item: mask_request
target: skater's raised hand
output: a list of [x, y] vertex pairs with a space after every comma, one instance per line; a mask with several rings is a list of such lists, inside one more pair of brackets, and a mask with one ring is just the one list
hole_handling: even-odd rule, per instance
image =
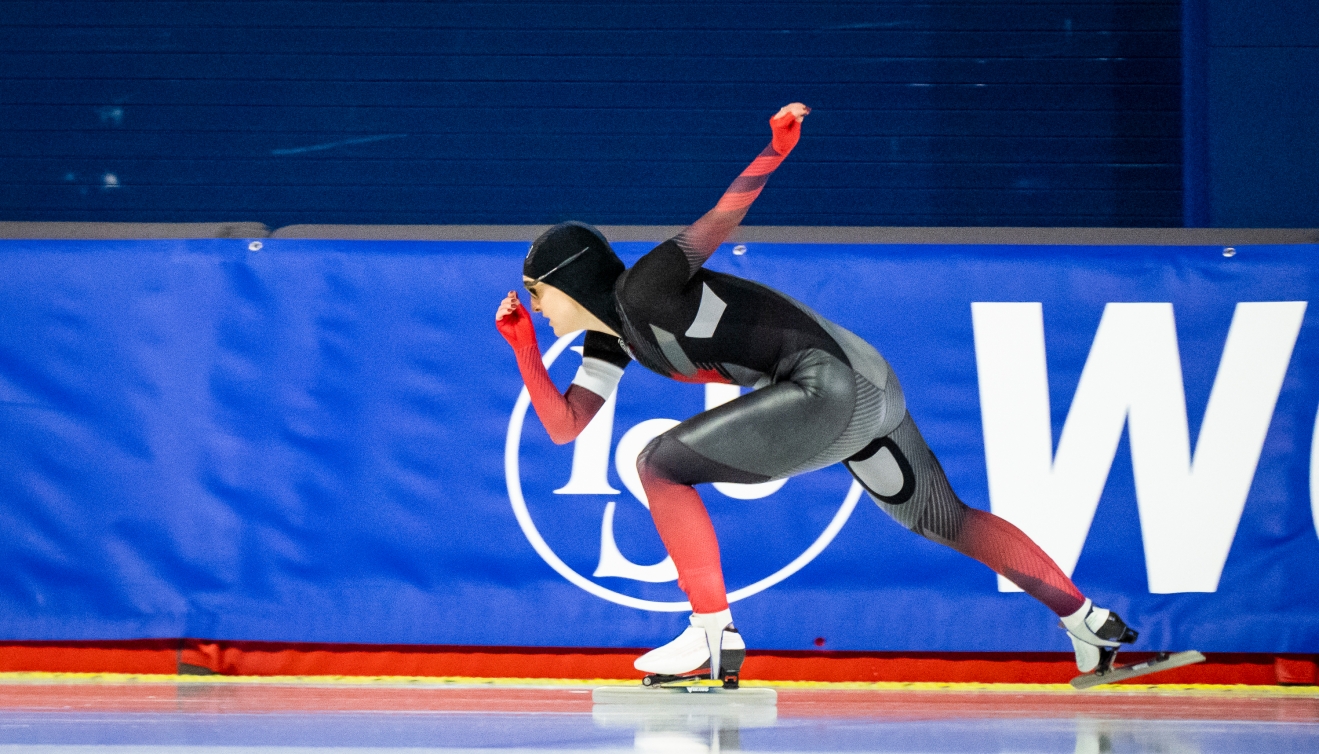
[[773, 132], [772, 147], [781, 156], [786, 156], [795, 146], [800, 138], [801, 130], [800, 125], [811, 109], [798, 101], [782, 107], [769, 121]]
[[530, 313], [522, 305], [515, 291], [509, 291], [496, 312], [496, 325], [498, 330], [514, 349], [529, 346], [536, 346], [537, 342], [534, 325], [531, 320]]
[[797, 123], [801, 123], [806, 115], [810, 113], [811, 109], [800, 102], [795, 102], [784, 106], [770, 119], [773, 121], [778, 120], [790, 115], [794, 118]]

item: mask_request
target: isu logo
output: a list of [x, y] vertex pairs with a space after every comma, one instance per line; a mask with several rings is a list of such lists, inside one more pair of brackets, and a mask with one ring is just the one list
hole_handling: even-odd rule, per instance
[[[592, 494], [615, 496], [622, 494], [610, 485], [607, 474], [611, 449], [619, 479], [639, 503], [649, 507], [635, 469], [637, 455], [651, 439], [679, 423], [673, 419], [659, 418], [642, 421], [623, 434], [616, 448], [610, 448], [616, 395], [610, 398], [575, 442], [571, 475], [567, 484], [554, 491], [561, 494]], [[678, 612], [691, 610], [687, 601], [660, 601], [641, 599], [615, 591], [574, 570], [551, 548], [538, 529], [529, 510], [521, 482], [519, 461], [523, 424], [531, 401], [525, 387], [517, 399], [508, 427], [505, 451], [505, 476], [510, 501], [521, 530], [540, 557], [565, 579], [591, 594], [614, 603], [642, 610]], [[606, 501], [600, 525], [600, 556], [592, 578], [611, 577], [653, 583], [674, 582], [678, 575], [670, 557], [652, 565], [632, 562], [621, 552], [614, 537], [615, 500]], [[861, 486], [852, 481], [841, 504], [824, 530], [803, 552], [781, 568], [748, 585], [729, 592], [730, 603], [749, 597], [785, 580], [816, 558], [832, 541], [852, 513], [863, 492]], [[769, 497], [780, 489], [785, 480], [752, 485], [716, 484], [717, 490], [730, 497], [747, 500]], [[706, 385], [706, 409], [734, 399], [741, 391], [737, 386]], [[559, 338], [543, 357], [548, 369], [581, 333], [575, 333]]]

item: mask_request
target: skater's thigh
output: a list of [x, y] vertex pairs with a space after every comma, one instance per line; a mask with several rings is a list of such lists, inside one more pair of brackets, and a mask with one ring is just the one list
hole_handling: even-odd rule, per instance
[[653, 440], [640, 459], [672, 480], [687, 484], [710, 482], [756, 483], [783, 476], [820, 454], [847, 428], [855, 403], [855, 388], [851, 368], [831, 355], [816, 351], [803, 358], [804, 363], [788, 380], [759, 389], [691, 418]]
[[845, 465], [883, 511], [907, 528], [923, 535], [949, 540], [955, 539], [961, 527], [966, 507], [954, 493], [940, 464], [925, 442], [911, 417], [908, 413], [893, 432], [868, 444], [865, 449], [845, 461]]

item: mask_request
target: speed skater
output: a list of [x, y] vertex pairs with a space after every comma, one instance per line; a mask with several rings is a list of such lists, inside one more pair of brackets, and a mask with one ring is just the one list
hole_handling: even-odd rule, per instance
[[547, 375], [529, 314], [512, 291], [498, 307], [495, 325], [512, 347], [534, 409], [554, 443], [569, 443], [583, 430], [614, 390], [631, 360], [672, 379], [692, 383], [728, 383], [753, 388], [751, 392], [684, 421], [651, 441], [637, 458], [638, 472], [658, 531], [692, 607], [689, 627], [672, 641], [637, 658], [634, 667], [661, 680], [703, 674], [735, 684], [746, 649], [729, 609], [715, 530], [694, 484], [714, 482], [753, 484], [786, 477], [842, 462], [881, 509], [909, 530], [982, 562], [1057, 613], [1074, 646], [1079, 671], [1108, 670], [1118, 647], [1137, 637], [1114, 612], [1093, 605], [1044, 551], [1012, 523], [960, 501], [907, 410], [901, 385], [887, 361], [866, 341], [782, 293], [751, 281], [703, 269], [703, 264], [739, 224], [773, 172], [797, 144], [809, 107], [793, 102], [770, 119], [772, 141], [735, 180], [712, 210], [626, 268], [598, 229], [573, 221], [552, 227], [533, 242], [524, 262], [523, 281], [531, 296], [531, 308], [547, 317], [557, 336], [586, 329], [582, 364], [567, 391], [561, 394]]

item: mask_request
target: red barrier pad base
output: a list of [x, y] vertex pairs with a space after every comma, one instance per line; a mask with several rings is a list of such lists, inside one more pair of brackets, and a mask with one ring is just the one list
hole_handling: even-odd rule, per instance
[[1278, 684], [1287, 685], [1315, 685], [1319, 677], [1319, 669], [1314, 657], [1279, 656], [1275, 658], [1275, 671]]
[[[641, 678], [631, 664], [643, 649], [612, 649], [377, 645], [332, 645], [210, 641], [186, 639], [107, 642], [24, 642], [0, 644], [0, 672], [24, 671], [250, 675], [445, 676], [517, 678]], [[849, 652], [753, 652], [749, 652], [742, 676], [761, 680], [855, 682], [1067, 683], [1077, 673], [1069, 653], [871, 653]], [[1270, 685], [1277, 683], [1313, 684], [1317, 681], [1314, 657], [1275, 657], [1271, 655], [1209, 653], [1207, 662], [1168, 671], [1148, 680], [1160, 683], [1192, 683]], [[1151, 653], [1123, 652], [1125, 663], [1151, 658]]]

